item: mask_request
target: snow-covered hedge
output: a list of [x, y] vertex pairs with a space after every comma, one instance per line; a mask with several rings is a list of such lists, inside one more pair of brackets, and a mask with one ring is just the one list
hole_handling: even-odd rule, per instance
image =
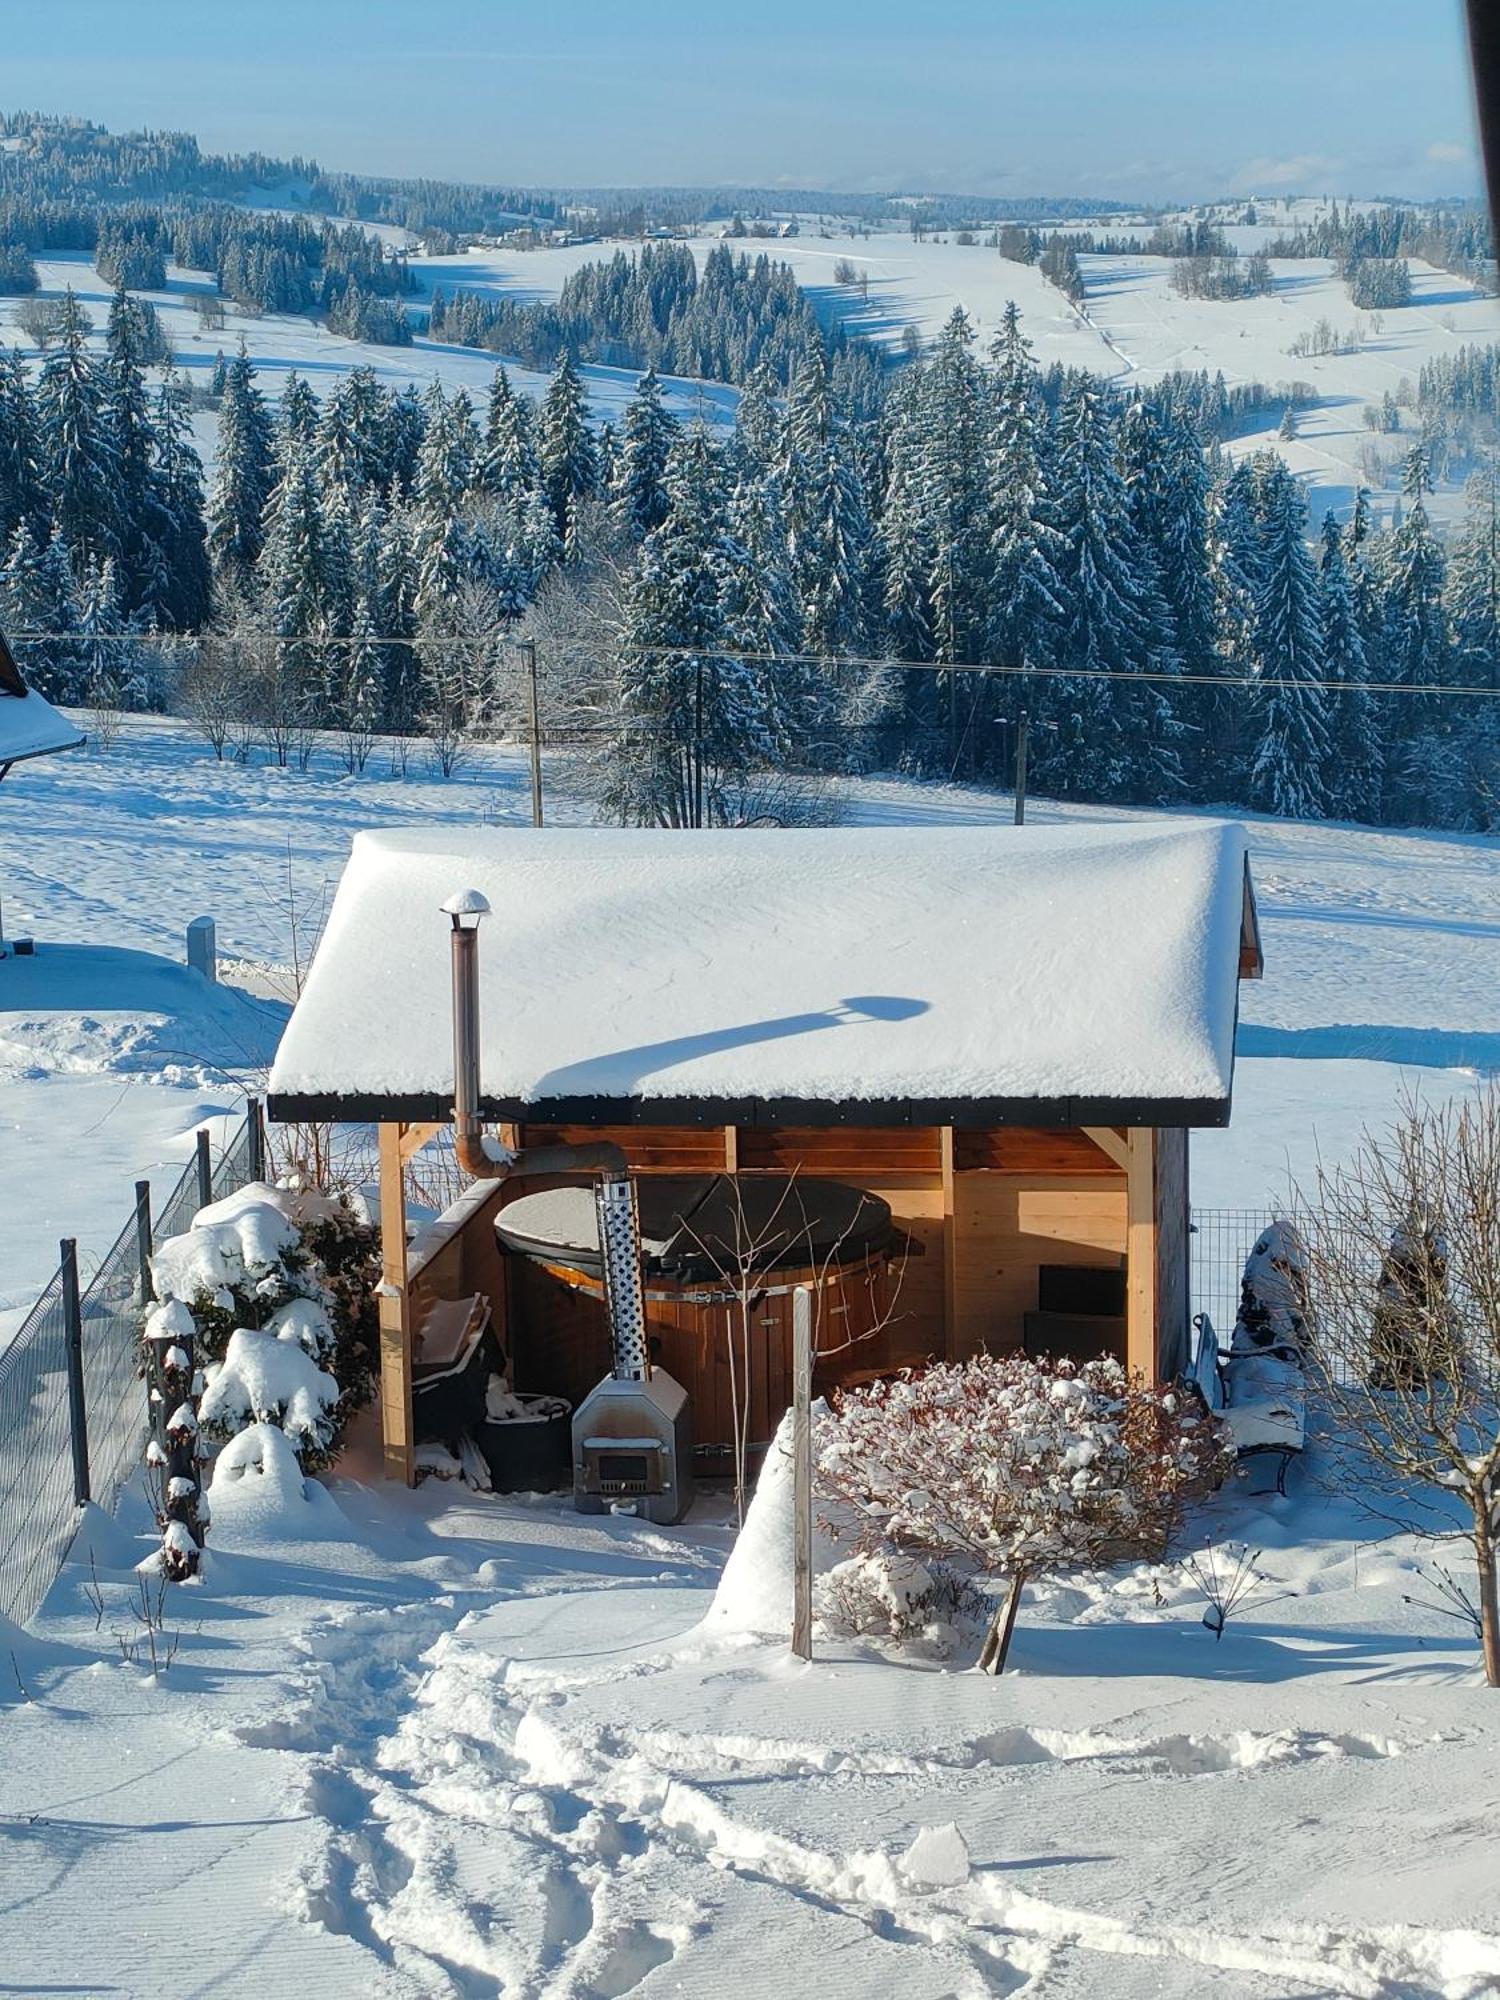
[[152, 1258], [153, 1281], [162, 1304], [190, 1314], [204, 1386], [197, 1417], [205, 1440], [223, 1443], [251, 1424], [272, 1423], [290, 1438], [304, 1472], [320, 1471], [336, 1454], [349, 1420], [372, 1396], [377, 1365], [373, 1280], [378, 1256], [375, 1232], [337, 1202], [311, 1191], [253, 1183], [197, 1212], [190, 1229], [157, 1245]]

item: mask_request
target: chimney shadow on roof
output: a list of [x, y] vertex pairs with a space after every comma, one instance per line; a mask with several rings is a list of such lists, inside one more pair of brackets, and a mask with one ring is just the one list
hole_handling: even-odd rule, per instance
[[537, 1099], [598, 1094], [621, 1095], [656, 1072], [729, 1050], [870, 1021], [899, 1022], [929, 1011], [931, 1002], [907, 996], [862, 995], [843, 998], [825, 1009], [768, 1019], [608, 1052], [552, 1070], [537, 1081], [532, 1093]]

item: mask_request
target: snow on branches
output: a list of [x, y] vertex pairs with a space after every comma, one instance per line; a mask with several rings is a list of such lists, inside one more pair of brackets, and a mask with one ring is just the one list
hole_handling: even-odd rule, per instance
[[818, 1433], [818, 1486], [839, 1510], [829, 1527], [869, 1551], [887, 1546], [961, 1561], [977, 1572], [1007, 1575], [1010, 1594], [990, 1627], [979, 1665], [1000, 1672], [1024, 1584], [1038, 1573], [1096, 1565], [1125, 1553], [1160, 1554], [1173, 1528], [1184, 1488], [1221, 1477], [1231, 1457], [1222, 1432], [1211, 1416], [1170, 1392], [1129, 1381], [1116, 1361], [1103, 1359], [1080, 1365], [1017, 1354], [980, 1356], [838, 1393]]

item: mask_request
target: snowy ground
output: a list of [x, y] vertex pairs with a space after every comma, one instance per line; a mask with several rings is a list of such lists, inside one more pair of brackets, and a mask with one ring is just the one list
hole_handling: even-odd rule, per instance
[[[1132, 1571], [1038, 1593], [1019, 1629], [1016, 1673], [996, 1685], [961, 1673], [963, 1658], [896, 1661], [828, 1641], [813, 1668], [792, 1667], [778, 1642], [695, 1637], [731, 1537], [713, 1497], [682, 1531], [580, 1519], [559, 1503], [503, 1503], [434, 1483], [407, 1497], [373, 1482], [368, 1435], [334, 1486], [290, 1507], [217, 1493], [210, 1570], [169, 1604], [178, 1657], [157, 1683], [119, 1654], [146, 1518], [133, 1492], [115, 1523], [96, 1517], [31, 1631], [0, 1635], [0, 1987], [22, 1993], [544, 1996], [567, 2000], [776, 1991], [800, 1965], [832, 1996], [1255, 1996], [1255, 2000], [1475, 2000], [1500, 1986], [1500, 1884], [1490, 1856], [1500, 1722], [1460, 1628], [1419, 1604], [1418, 1550], [1324, 1490], [1315, 1454], [1283, 1502], [1237, 1489], [1194, 1515], [1189, 1538], [1245, 1536], [1273, 1581], [1215, 1646], [1182, 1579]], [[0, 1303], [45, 1280], [65, 1229], [97, 1254], [123, 1219], [136, 1173], [177, 1160], [200, 1113], [229, 1104], [272, 1040], [354, 827], [527, 819], [523, 759], [492, 749], [450, 781], [377, 763], [356, 780], [321, 755], [308, 773], [220, 764], [179, 724], [143, 718], [112, 746], [18, 769], [0, 792], [7, 928], [35, 932], [39, 956], [0, 961]], [[1193, 1143], [1196, 1199], [1252, 1206], [1389, 1114], [1403, 1084], [1463, 1091], [1500, 1064], [1500, 942], [1492, 840], [1256, 821], [1250, 826], [1268, 977], [1245, 991], [1234, 1125]], [[1006, 817], [1006, 798], [875, 779], [850, 788], [850, 816], [877, 825]], [[211, 912], [235, 983], [215, 991], [180, 966], [183, 925]], [[546, 775], [550, 815], [580, 817], [560, 761]], [[902, 1862], [921, 1828], [959, 1827], [969, 1863], [941, 1838]]]
[[1249, 1537], [1269, 1580], [1216, 1645], [1180, 1572], [1133, 1569], [1038, 1589], [1022, 1615], [1009, 1674], [998, 1683], [963, 1672], [964, 1657], [894, 1659], [853, 1642], [823, 1642], [811, 1667], [790, 1661], [782, 1641], [699, 1631], [729, 1536], [716, 1501], [680, 1531], [575, 1517], [561, 1502], [504, 1503], [431, 1482], [412, 1496], [349, 1476], [284, 1505], [220, 1493], [207, 1576], [170, 1597], [178, 1655], [159, 1680], [120, 1656], [145, 1516], [133, 1494], [114, 1523], [95, 1516], [31, 1633], [0, 1635], [0, 1884], [7, 1990], [26, 1992], [473, 1996], [740, 1995], [787, 1990], [793, 1964], [848, 2000], [1236, 1995], [1273, 2000], [1479, 2000], [1500, 1982], [1500, 1890], [1489, 1831], [1500, 1768], [1500, 1706], [1476, 1682], [1473, 1647], [1425, 1603], [1415, 1547], [1317, 1490], [1311, 1463], [1291, 1501], [1232, 1492], [1195, 1513], [1188, 1538]]

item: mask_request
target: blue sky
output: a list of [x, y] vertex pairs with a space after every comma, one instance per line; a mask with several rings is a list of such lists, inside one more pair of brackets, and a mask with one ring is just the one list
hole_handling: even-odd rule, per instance
[[168, 0], [14, 0], [5, 10], [2, 92], [6, 105], [81, 113], [110, 125], [192, 128], [210, 147], [310, 153], [332, 167], [521, 183], [707, 182], [1163, 197], [1254, 191], [1433, 194], [1478, 191], [1471, 107], [1459, 0], [944, 0], [940, 6], [875, 0], [760, 0], [731, 9], [669, 0], [529, 0], [428, 0], [258, 0], [250, 10]]

